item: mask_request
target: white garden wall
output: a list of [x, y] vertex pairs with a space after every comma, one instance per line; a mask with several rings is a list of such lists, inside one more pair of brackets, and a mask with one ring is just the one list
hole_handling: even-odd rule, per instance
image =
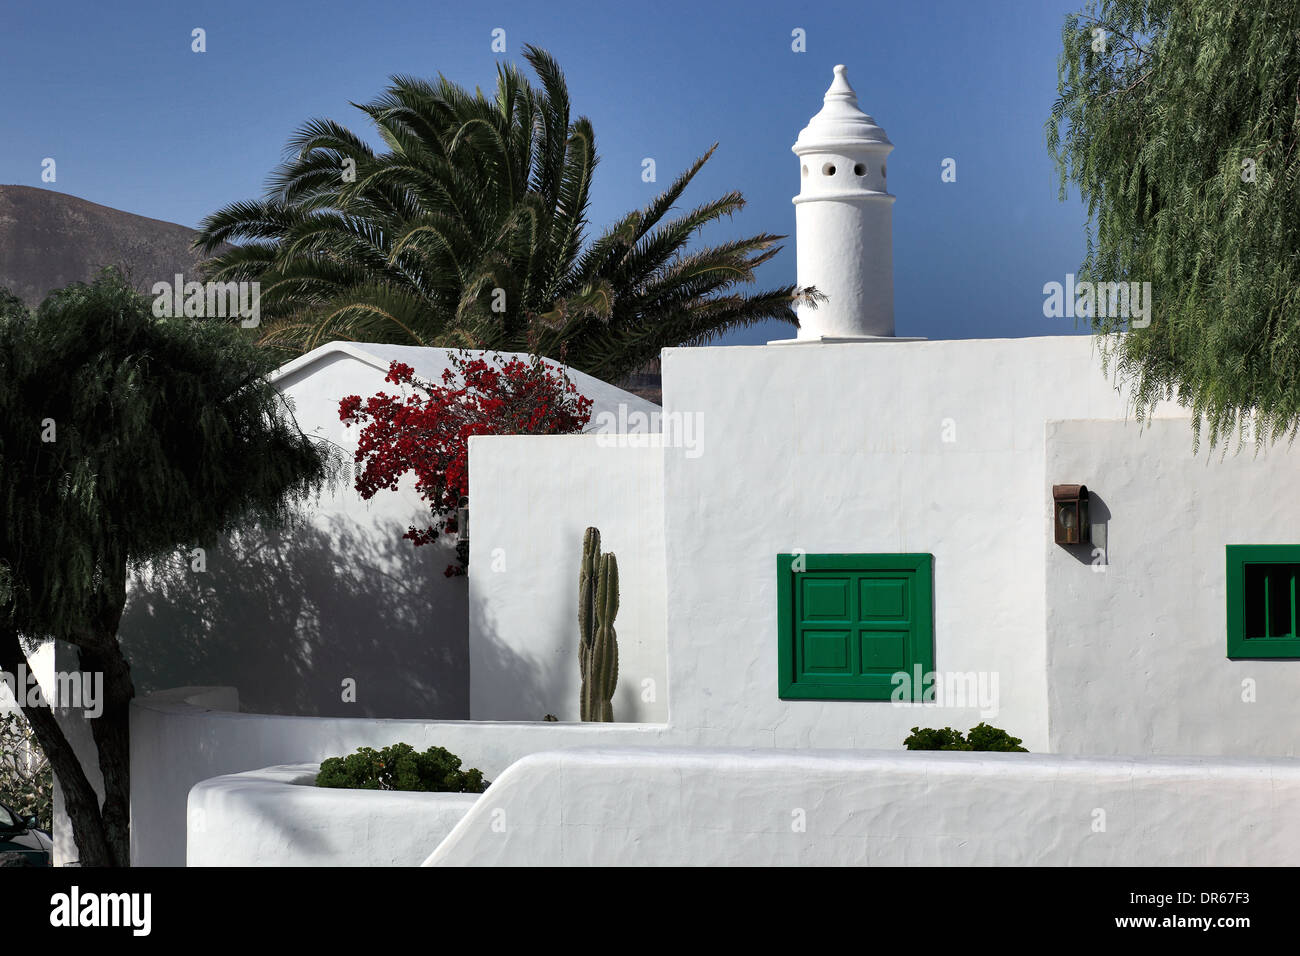
[[1045, 529], [1040, 536], [1046, 568], [1048, 678], [1051, 750], [1070, 753], [1104, 753], [1300, 755], [1300, 661], [1226, 659], [1225, 545], [1300, 543], [1300, 519], [1295, 488], [1300, 469], [1300, 450], [1282, 443], [1257, 456], [1252, 447], [1238, 454], [1204, 447], [1194, 455], [1190, 424], [1182, 419], [1148, 424], [1095, 421], [1048, 422], [1047, 469], [1054, 481], [1084, 482], [1106, 518], [1107, 563], [1094, 564], [1091, 550], [1056, 547]]
[[577, 657], [577, 589], [584, 531], [589, 525], [601, 529], [603, 551], [617, 554], [620, 579], [620, 604], [615, 623], [619, 647], [619, 685], [614, 697], [614, 715], [618, 721], [657, 722], [667, 721], [666, 594], [663, 527], [663, 453], [659, 447], [618, 446], [609, 435], [484, 437], [470, 440], [471, 557], [469, 579], [471, 718], [483, 720], [540, 720], [548, 713], [563, 721], [579, 719], [580, 678]]
[[1032, 754], [911, 753], [785, 750], [628, 749], [535, 754], [517, 763], [490, 787], [428, 860], [428, 865], [561, 865], [594, 866], [954, 865], [1293, 866], [1300, 864], [1300, 761], [1284, 760], [1069, 757]]
[[667, 731], [663, 725], [538, 722], [493, 722], [301, 717], [242, 713], [232, 688], [181, 688], [135, 700], [131, 709], [132, 859], [134, 866], [186, 865], [187, 796], [195, 785], [209, 778], [279, 765], [318, 762], [326, 757], [346, 755], [365, 745], [377, 748], [402, 741], [422, 750], [433, 745], [444, 746], [493, 780], [519, 758], [534, 752], [578, 746], [660, 745]]
[[402, 792], [319, 788], [314, 785], [320, 764], [297, 764], [223, 776], [204, 781], [191, 790], [188, 801], [189, 836], [186, 866], [417, 866], [425, 859], [428, 847], [437, 846], [479, 798], [476, 794]]

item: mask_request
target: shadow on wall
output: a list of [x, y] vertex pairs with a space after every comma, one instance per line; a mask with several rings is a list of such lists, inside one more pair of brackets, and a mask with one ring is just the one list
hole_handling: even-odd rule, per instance
[[[450, 550], [433, 544], [418, 549], [395, 533], [388, 541], [360, 534], [336, 518], [327, 530], [304, 521], [287, 532], [245, 531], [206, 551], [206, 570], [194, 570], [189, 552], [133, 574], [120, 632], [138, 695], [180, 686], [229, 686], [237, 688], [244, 712], [313, 716], [464, 719], [469, 717], [469, 679], [465, 579], [443, 577]], [[355, 702], [343, 701], [345, 679], [355, 680]]]
[[1088, 500], [1090, 532], [1090, 542], [1086, 544], [1060, 546], [1074, 557], [1079, 563], [1094, 566], [1103, 566], [1110, 563], [1109, 544], [1109, 526], [1112, 515], [1104, 499], [1097, 492], [1090, 491]]
[[[579, 720], [579, 683], [576, 671], [569, 680], [554, 665], [554, 660], [525, 656], [498, 637], [498, 626], [491, 602], [479, 597], [475, 599], [474, 619], [478, 622], [475, 637], [475, 668], [472, 717], [479, 720], [542, 721], [548, 713], [562, 721]], [[573, 641], [577, 641], [575, 622]]]

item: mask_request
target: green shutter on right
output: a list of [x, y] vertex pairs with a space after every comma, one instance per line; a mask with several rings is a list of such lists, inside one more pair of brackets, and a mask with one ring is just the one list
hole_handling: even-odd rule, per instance
[[1233, 659], [1300, 658], [1300, 602], [1300, 545], [1227, 545], [1226, 552], [1227, 657]]
[[913, 699], [920, 699], [921, 685], [914, 680], [918, 667], [922, 676], [933, 671], [932, 554], [842, 554], [796, 555], [778, 555], [779, 691], [782, 699], [855, 700], [889, 700], [897, 685], [895, 675], [902, 671], [912, 679]]

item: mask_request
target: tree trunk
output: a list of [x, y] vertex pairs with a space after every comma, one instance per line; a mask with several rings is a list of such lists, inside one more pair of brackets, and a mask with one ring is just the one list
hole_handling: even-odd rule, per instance
[[[79, 862], [84, 866], [113, 866], [115, 858], [99, 807], [97, 795], [49, 706], [40, 705], [28, 706], [25, 693], [19, 690], [18, 702], [51, 766], [64, 797], [64, 802], [79, 852]], [[0, 631], [0, 667], [16, 675], [19, 665], [27, 662], [16, 632], [6, 628]]]
[[104, 786], [102, 820], [113, 858], [113, 865], [130, 866], [130, 777], [129, 708], [134, 692], [128, 665], [113, 634], [110, 646], [80, 647], [80, 662], [83, 673], [103, 673], [103, 713], [91, 722], [91, 729], [96, 745]]
[[113, 865], [130, 867], [130, 776], [129, 709], [134, 692], [129, 665], [122, 653], [117, 634], [126, 599], [126, 566], [124, 555], [120, 560], [106, 562], [100, 598], [88, 633], [81, 635], [78, 642], [81, 672], [103, 675], [103, 712], [91, 723], [104, 785], [102, 821], [113, 858]]

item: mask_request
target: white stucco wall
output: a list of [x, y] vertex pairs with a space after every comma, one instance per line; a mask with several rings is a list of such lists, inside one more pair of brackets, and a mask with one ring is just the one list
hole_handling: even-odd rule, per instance
[[133, 701], [131, 712], [132, 846], [133, 866], [184, 866], [186, 858], [188, 792], [198, 783], [214, 777], [279, 765], [318, 762], [327, 757], [345, 755], [363, 746], [378, 748], [402, 741], [422, 750], [433, 745], [444, 746], [493, 780], [520, 757], [539, 751], [581, 746], [658, 745], [665, 741], [664, 725], [542, 722], [441, 721], [409, 719], [303, 717], [242, 713], [231, 688], [180, 688]]
[[671, 714], [674, 731], [689, 729], [702, 744], [791, 747], [899, 747], [913, 725], [969, 728], [983, 719], [977, 708], [900, 708], [889, 702], [780, 701], [777, 691], [776, 554], [801, 549], [809, 553], [925, 552], [934, 554], [935, 666], [939, 672], [984, 672], [998, 677], [1000, 708], [988, 721], [1021, 737], [1034, 752], [1048, 748], [1043, 549], [1046, 513], [1043, 422], [1050, 417], [1124, 417], [1124, 401], [1104, 374], [1087, 336], [1019, 339], [678, 349], [663, 352], [665, 415], [700, 415], [704, 439], [693, 457], [676, 448], [665, 448], [665, 525]]
[[549, 713], [561, 720], [578, 720], [580, 680], [577, 656], [577, 589], [584, 531], [589, 525], [600, 528], [602, 550], [617, 554], [621, 600], [615, 623], [619, 648], [619, 682], [613, 710], [618, 721], [663, 722], [668, 716], [663, 506], [663, 453], [660, 447], [616, 446], [607, 435], [568, 436], [484, 436], [470, 439], [471, 550], [469, 592], [471, 718], [491, 720], [539, 720]]
[[206, 780], [191, 789], [188, 800], [189, 837], [186, 866], [417, 866], [425, 859], [428, 847], [437, 846], [479, 797], [475, 794], [401, 792], [318, 788], [314, 783], [319, 763], [273, 767]]
[[[465, 582], [442, 574], [455, 555], [442, 543], [417, 548], [401, 537], [409, 526], [425, 527], [430, 513], [407, 479], [395, 493], [386, 491], [365, 502], [349, 483], [323, 493], [305, 509], [303, 525], [283, 536], [255, 537], [243, 548], [224, 545], [207, 550], [207, 571], [194, 573], [185, 554], [162, 578], [136, 578], [122, 624], [121, 637], [140, 694], [189, 684], [236, 686], [246, 708], [271, 713], [342, 716], [463, 717], [468, 715]], [[347, 394], [371, 395], [391, 387], [378, 367], [335, 352], [279, 380], [304, 433], [339, 444], [349, 462], [356, 446], [356, 431], [338, 421], [338, 401]], [[356, 681], [356, 702], [343, 700], [343, 680]]]
[[1282, 759], [1112, 758], [1017, 754], [926, 753], [842, 751], [622, 749], [535, 754], [513, 765], [489, 789], [428, 859], [428, 865], [566, 865], [589, 866], [958, 865], [1293, 866], [1300, 862], [1300, 821], [1293, 808], [1300, 795], [1300, 762]]
[[[241, 546], [225, 545], [207, 550], [205, 572], [194, 572], [186, 552], [164, 573], [135, 579], [120, 632], [139, 693], [192, 685], [235, 686], [247, 711], [322, 716], [464, 718], [470, 715], [467, 581], [443, 573], [456, 560], [450, 539], [417, 548], [402, 536], [410, 526], [427, 527], [431, 515], [409, 475], [395, 492], [384, 490], [366, 502], [348, 481], [323, 493], [305, 508], [303, 525], [283, 536], [255, 536]], [[410, 364], [422, 378], [439, 383], [452, 353], [445, 349], [333, 342], [284, 365], [272, 379], [289, 400], [303, 433], [333, 443], [351, 463], [359, 431], [338, 421], [339, 400], [346, 396], [399, 391], [384, 379], [391, 360]], [[655, 405], [583, 373], [568, 370], [581, 393], [593, 400], [592, 414], [658, 410]], [[355, 699], [344, 699], [343, 681], [355, 681]]]
[[1256, 456], [1252, 448], [1238, 454], [1204, 447], [1194, 455], [1189, 422], [1169, 419], [1146, 426], [1102, 421], [1056, 421], [1047, 423], [1047, 473], [1057, 481], [1086, 482], [1093, 499], [1094, 522], [1099, 500], [1107, 516], [1107, 561], [1094, 570], [1091, 550], [1056, 547], [1046, 529], [1040, 537], [1045, 553], [1051, 750], [1070, 753], [1108, 753], [1300, 755], [1300, 661], [1226, 659], [1225, 547], [1229, 544], [1300, 543], [1300, 511], [1294, 489], [1300, 469], [1300, 449], [1281, 443]]

